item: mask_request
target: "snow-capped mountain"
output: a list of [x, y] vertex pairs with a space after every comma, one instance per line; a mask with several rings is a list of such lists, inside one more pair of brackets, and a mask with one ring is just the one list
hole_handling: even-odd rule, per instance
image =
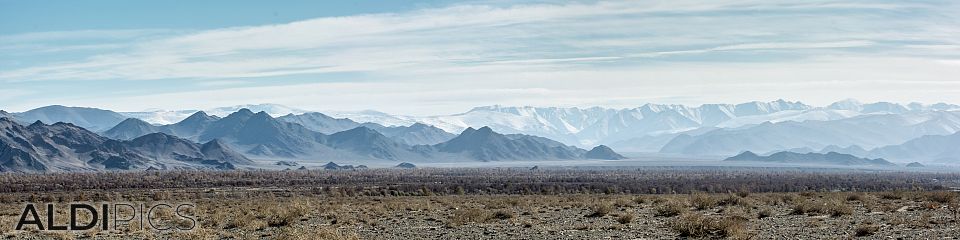
[[156, 125], [162, 125], [175, 123], [181, 121], [198, 111], [196, 110], [179, 110], [175, 111], [165, 110], [147, 110], [149, 111], [137, 112], [120, 112], [119, 114], [129, 118], [134, 118], [139, 119], [145, 122]]
[[[254, 112], [265, 112], [273, 116], [281, 116], [291, 114], [302, 114], [310, 111], [295, 108], [277, 104], [247, 104], [243, 105], [239, 105], [215, 108], [202, 110], [207, 114], [222, 117], [238, 111], [241, 109], [247, 109]], [[200, 110], [172, 110], [152, 109], [147, 111], [137, 112], [120, 112], [121, 115], [130, 118], [137, 118], [149, 123], [156, 125], [165, 125], [180, 122]]]
[[911, 139], [926, 135], [947, 135], [960, 131], [960, 111], [938, 111], [934, 112], [914, 112], [902, 114], [866, 114], [850, 118], [828, 121], [815, 121], [766, 123], [735, 128], [721, 128], [697, 135], [682, 134], [672, 140], [661, 149], [661, 153], [674, 153], [696, 155], [710, 155], [729, 156], [743, 151], [766, 152], [799, 148], [821, 149], [830, 145], [843, 146], [856, 145], [868, 149], [888, 145], [899, 144]]
[[[274, 104], [242, 105], [204, 110], [209, 115], [226, 116], [241, 109], [266, 113], [286, 122], [298, 123], [311, 130], [329, 134], [371, 124], [401, 129], [419, 123], [435, 127], [449, 133], [461, 132], [468, 128], [478, 129], [487, 126], [502, 134], [522, 134], [549, 138], [562, 143], [586, 148], [602, 144], [610, 146], [620, 151], [663, 152], [706, 155], [727, 155], [747, 150], [766, 152], [802, 148], [821, 149], [829, 145], [846, 146], [856, 145], [867, 149], [899, 143], [919, 136], [951, 134], [958, 130], [954, 113], [960, 112], [960, 106], [941, 103], [929, 105], [914, 103], [904, 105], [886, 102], [865, 103], [850, 99], [819, 107], [783, 100], [734, 104], [705, 104], [698, 106], [667, 104], [647, 104], [633, 108], [618, 109], [598, 107], [581, 108], [575, 107], [486, 106], [474, 108], [464, 113], [432, 116], [414, 116], [396, 115], [375, 111], [339, 112], [335, 111], [320, 113]], [[193, 110], [157, 111], [119, 114], [122, 116], [138, 118], [154, 125], [177, 122], [197, 112]], [[111, 121], [107, 123], [89, 122], [97, 116], [90, 116], [82, 119], [62, 118], [79, 124], [114, 125], [122, 120], [113, 112], [105, 110], [96, 113]], [[450, 135], [411, 142], [399, 141], [411, 145], [435, 143], [450, 138]], [[141, 122], [133, 126], [139, 129], [150, 129]], [[380, 128], [373, 128], [386, 134], [390, 132]], [[195, 136], [188, 133], [176, 132], [183, 136]], [[12, 113], [18, 117], [26, 114]]]
[[[735, 127], [766, 122], [845, 119], [861, 114], [854, 111], [817, 108], [798, 102], [778, 100], [770, 102], [752, 102], [737, 104], [705, 104], [698, 107], [691, 107], [683, 105], [647, 104], [636, 108], [618, 109], [595, 107], [588, 108], [528, 107], [507, 107], [498, 105], [474, 108], [467, 112], [459, 114], [421, 117], [391, 115], [374, 112], [330, 113], [334, 116], [349, 118], [359, 122], [371, 122], [386, 125], [403, 125], [419, 122], [438, 127], [448, 132], [459, 132], [469, 127], [489, 126], [501, 132], [526, 134], [547, 137], [570, 145], [585, 146], [600, 144], [612, 144], [657, 136], [662, 136], [707, 127]], [[659, 149], [658, 145], [642, 149]]]
[[247, 104], [243, 105], [239, 105], [224, 107], [220, 107], [211, 109], [203, 110], [208, 114], [223, 117], [238, 111], [242, 109], [247, 109], [253, 112], [264, 112], [272, 116], [281, 116], [291, 114], [301, 114], [306, 113], [311, 111], [305, 110], [286, 106], [277, 104]]

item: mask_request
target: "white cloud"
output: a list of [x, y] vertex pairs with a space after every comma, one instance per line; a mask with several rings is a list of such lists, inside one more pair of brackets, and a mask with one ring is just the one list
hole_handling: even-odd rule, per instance
[[[684, 99], [709, 102], [773, 97], [808, 100], [803, 91], [814, 90], [832, 100], [869, 94], [899, 80], [898, 88], [925, 93], [907, 97], [959, 100], [937, 92], [941, 84], [954, 84], [943, 77], [956, 73], [949, 64], [957, 53], [955, 39], [959, 39], [956, 15], [937, 14], [955, 4], [948, 2], [917, 3], [883, 2], [730, 0], [726, 1], [609, 1], [590, 3], [540, 4], [500, 6], [464, 5], [397, 13], [321, 18], [276, 25], [250, 26], [187, 32], [145, 30], [42, 33], [3, 37], [0, 42], [12, 44], [2, 51], [38, 40], [102, 37], [113, 39], [94, 55], [70, 56], [0, 69], [0, 83], [15, 83], [21, 86], [48, 81], [69, 84], [83, 80], [107, 81], [189, 79], [199, 82], [198, 86], [226, 88], [203, 91], [184, 89], [178, 92], [128, 97], [112, 95], [93, 99], [73, 99], [85, 103], [137, 110], [144, 108], [133, 104], [155, 104], [167, 109], [207, 107], [255, 102], [274, 102], [321, 109], [367, 108], [422, 113], [427, 111], [408, 106], [428, 105], [446, 111], [496, 103], [553, 105], [630, 104], [659, 99]], [[343, 72], [364, 73], [360, 83], [323, 82]], [[301, 77], [294, 85], [273, 79]], [[249, 83], [277, 86], [244, 88]], [[835, 91], [809, 87], [844, 87]], [[85, 49], [81, 46], [58, 46], [63, 49]], [[200, 102], [210, 106], [192, 106]], [[727, 91], [740, 91], [736, 96]]]

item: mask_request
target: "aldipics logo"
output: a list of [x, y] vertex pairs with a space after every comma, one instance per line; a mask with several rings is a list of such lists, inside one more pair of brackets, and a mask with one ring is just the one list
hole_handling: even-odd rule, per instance
[[82, 231], [97, 228], [104, 230], [151, 230], [162, 231], [166, 230], [189, 231], [197, 227], [197, 219], [194, 213], [195, 205], [191, 203], [100, 203], [96, 204], [88, 203], [69, 203], [65, 206], [61, 204], [46, 203], [45, 206], [38, 204], [28, 203], [24, 208], [15, 229], [20, 230], [35, 228], [42, 231]]

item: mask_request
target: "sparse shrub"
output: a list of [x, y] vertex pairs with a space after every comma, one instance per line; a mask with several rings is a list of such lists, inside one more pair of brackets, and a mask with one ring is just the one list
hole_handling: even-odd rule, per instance
[[823, 202], [817, 202], [806, 200], [802, 200], [794, 205], [793, 208], [792, 214], [799, 215], [808, 214], [806, 215], [824, 214], [836, 217], [845, 215], [849, 215], [853, 213], [853, 208], [843, 202], [834, 200]]
[[721, 198], [718, 202], [719, 205], [726, 206], [748, 206], [750, 205], [746, 198], [740, 197], [737, 195], [731, 194], [727, 194], [725, 197]]
[[286, 202], [271, 206], [264, 210], [267, 212], [266, 221], [268, 226], [275, 227], [286, 226], [295, 222], [302, 218], [309, 210], [307, 202], [303, 199], [296, 199]]
[[852, 207], [843, 202], [837, 201], [829, 201], [824, 205], [826, 209], [825, 213], [826, 213], [833, 217], [837, 217], [845, 215], [851, 215], [854, 211]]
[[591, 213], [588, 217], [600, 217], [604, 216], [608, 214], [613, 210], [613, 206], [610, 204], [606, 202], [599, 202], [590, 206], [590, 209]]
[[960, 202], [951, 202], [948, 206], [947, 205], [948, 209], [952, 214], [955, 220], [960, 221]]
[[927, 200], [943, 204], [954, 202], [957, 196], [956, 197], [957, 194], [953, 192], [937, 191], [939, 192], [929, 192], [925, 193], [925, 196]]
[[713, 197], [707, 194], [699, 193], [689, 196], [690, 202], [696, 210], [703, 210], [712, 208], [717, 206], [718, 201]]
[[851, 194], [847, 194], [846, 199], [848, 201], [863, 201], [865, 197], [862, 193], [849, 193]]
[[469, 208], [465, 209], [459, 209], [454, 211], [452, 216], [449, 222], [454, 225], [462, 225], [468, 223], [484, 223], [490, 219], [490, 214], [485, 211], [481, 209], [473, 208]]
[[160, 201], [169, 200], [171, 197], [171, 193], [167, 191], [161, 190], [160, 191], [156, 191], [151, 194], [151, 199], [155, 201]]
[[497, 210], [490, 216], [492, 219], [496, 219], [503, 220], [510, 219], [514, 217], [514, 215], [512, 212], [504, 210]]
[[800, 201], [794, 204], [791, 214], [797, 215], [801, 215], [819, 212], [818, 207], [814, 202], [806, 200], [800, 200]]
[[858, 225], [855, 229], [855, 236], [861, 237], [865, 236], [869, 236], [872, 235], [879, 230], [879, 227], [873, 224], [867, 223], [866, 223]]
[[346, 232], [339, 229], [326, 227], [312, 228], [308, 228], [288, 227], [282, 229], [277, 239], [286, 240], [302, 240], [319, 239], [342, 240], [356, 240], [360, 239], [359, 235], [353, 232]]
[[701, 238], [713, 236], [735, 238], [743, 237], [747, 233], [744, 225], [745, 221], [741, 219], [733, 217], [720, 218], [712, 217], [707, 217], [696, 214], [685, 214], [680, 217], [668, 223], [671, 229], [682, 237], [686, 237]]
[[744, 191], [739, 191], [738, 193], [737, 191], [737, 196], [742, 197], [740, 198], [745, 198], [749, 196], [750, 194], [750, 192]]
[[761, 219], [773, 216], [773, 211], [769, 208], [765, 208], [767, 207], [763, 208], [758, 212], [758, 219]]
[[668, 201], [656, 206], [655, 211], [655, 216], [664, 217], [669, 217], [676, 216], [688, 211], [687, 207], [680, 203], [676, 201]]
[[529, 221], [524, 221], [522, 225], [525, 228], [531, 228], [533, 227], [533, 223]]
[[632, 207], [634, 204], [631, 198], [620, 197], [622, 198], [617, 198], [614, 202], [613, 206], [617, 208]]
[[891, 191], [887, 192], [882, 192], [878, 193], [878, 194], [881, 199], [888, 200], [899, 200], [903, 198], [903, 193], [899, 191]]
[[616, 221], [621, 224], [628, 224], [634, 220], [635, 216], [632, 214], [628, 213], [624, 213], [617, 216]]
[[50, 239], [61, 240], [71, 240], [76, 239], [75, 235], [71, 232], [51, 232], [44, 235]]

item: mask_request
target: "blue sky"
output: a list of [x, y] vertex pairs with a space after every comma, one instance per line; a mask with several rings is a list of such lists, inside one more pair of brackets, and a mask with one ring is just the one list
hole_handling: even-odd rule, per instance
[[587, 106], [632, 107], [652, 102], [692, 104], [782, 99], [821, 104], [847, 98], [872, 101], [960, 103], [960, 41], [960, 6], [954, 1], [761, 1], [757, 0], [677, 1], [578, 1], [574, 2], [444, 1], [0, 1], [0, 110], [19, 111], [50, 104], [98, 107], [131, 112], [150, 108], [195, 109], [251, 103], [278, 103], [311, 110], [351, 110], [372, 109], [394, 113], [422, 115], [460, 112], [481, 105]]

